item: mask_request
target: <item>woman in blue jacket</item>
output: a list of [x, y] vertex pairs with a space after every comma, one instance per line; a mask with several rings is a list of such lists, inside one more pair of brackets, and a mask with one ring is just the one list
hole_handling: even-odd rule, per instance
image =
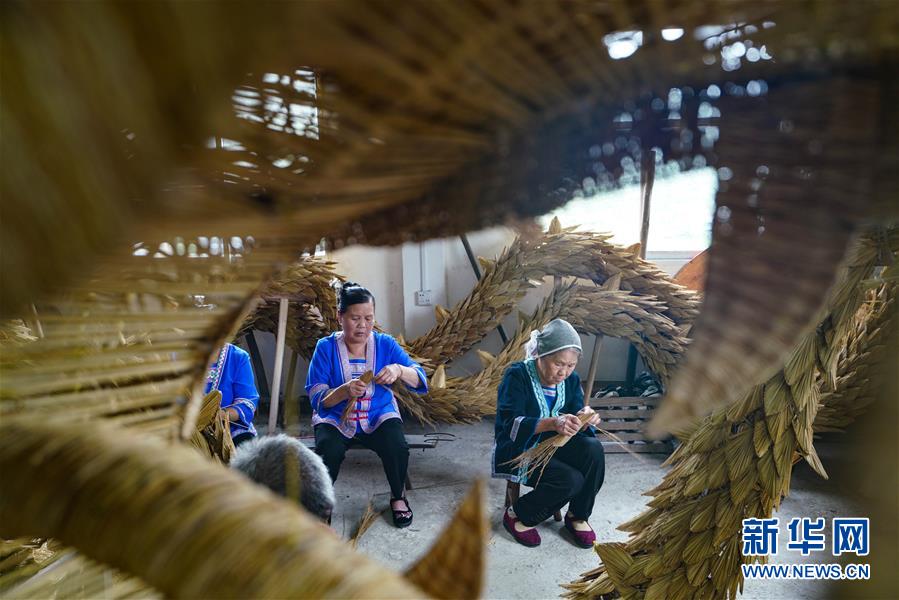
[[222, 396], [220, 405], [230, 423], [230, 432], [235, 446], [256, 438], [257, 432], [253, 423], [254, 415], [258, 407], [259, 397], [256, 387], [248, 353], [235, 345], [227, 343], [221, 348], [216, 362], [212, 365], [208, 374], [204, 393], [208, 394], [213, 390], [219, 390]]
[[[323, 459], [333, 481], [337, 478], [347, 447], [354, 439], [376, 452], [381, 459], [391, 490], [391, 505], [394, 523], [398, 528], [411, 525], [413, 515], [404, 490], [409, 452], [403, 432], [401, 416], [391, 386], [398, 380], [420, 395], [428, 392], [425, 372], [390, 335], [374, 331], [375, 300], [367, 289], [348, 281], [338, 290], [338, 316], [342, 330], [318, 341], [310, 364], [305, 388], [312, 404], [316, 449]], [[368, 385], [358, 378], [369, 370], [375, 378]], [[348, 419], [341, 418], [348, 403], [353, 405]]]

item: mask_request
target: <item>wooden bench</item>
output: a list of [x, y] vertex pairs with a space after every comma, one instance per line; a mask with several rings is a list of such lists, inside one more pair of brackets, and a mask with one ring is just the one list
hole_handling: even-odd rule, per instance
[[[436, 434], [412, 435], [407, 434], [405, 437], [407, 444], [410, 450], [416, 449], [425, 450], [435, 448], [437, 444], [442, 438]], [[309, 448], [315, 450], [315, 442], [314, 437], [302, 437], [297, 438]], [[348, 451], [351, 450], [368, 449], [357, 441], [353, 440], [348, 447]], [[412, 490], [413, 488], [407, 469], [405, 484], [406, 490]]]
[[[507, 481], [505, 500], [505, 507], [506, 509], [519, 499], [521, 484], [509, 481]], [[562, 521], [561, 510], [556, 510], [553, 515], [555, 521]]]

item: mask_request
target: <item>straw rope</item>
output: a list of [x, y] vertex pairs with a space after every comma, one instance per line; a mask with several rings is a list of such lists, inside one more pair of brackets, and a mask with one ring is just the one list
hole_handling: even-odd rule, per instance
[[[663, 314], [665, 306], [651, 298], [639, 296], [631, 293], [569, 283], [556, 286], [530, 318], [523, 318], [514, 337], [496, 357], [481, 355], [487, 362], [483, 370], [470, 378], [446, 378], [440, 366], [433, 377], [428, 395], [419, 397], [401, 390], [397, 393], [403, 406], [417, 405], [417, 410], [429, 420], [444, 422], [468, 422], [496, 413], [496, 391], [505, 370], [513, 362], [521, 360], [524, 346], [532, 330], [540, 328], [554, 318], [566, 318], [580, 333], [599, 334], [627, 339], [634, 344], [650, 368], [665, 382], [678, 363], [687, 343], [679, 328]], [[618, 281], [609, 281], [613, 286]]]
[[[602, 283], [605, 288], [577, 286], [568, 291], [546, 319], [566, 318], [582, 333], [599, 333], [632, 341], [650, 367], [665, 383], [684, 350], [686, 340], [683, 334], [698, 310], [699, 295], [674, 283], [666, 274], [629, 250], [607, 243], [608, 235], [564, 230], [556, 219], [547, 233], [533, 240], [518, 237], [494, 264], [483, 260], [487, 271], [469, 295], [451, 311], [437, 307], [438, 323], [431, 331], [406, 346], [413, 359], [419, 361], [432, 379], [431, 392], [422, 398], [398, 384], [393, 390], [404, 410], [423, 422], [468, 422], [495, 412], [495, 390], [506, 367], [518, 358], [519, 346], [498, 362], [484, 352], [485, 369], [472, 379], [446, 378], [441, 366], [461, 355], [494, 328], [497, 320], [508, 314], [527, 291], [548, 275], [572, 275]], [[336, 327], [336, 299], [329, 282], [339, 277], [330, 262], [308, 257], [284, 270], [267, 288], [266, 295], [291, 297], [286, 344], [308, 360], [317, 340]], [[270, 303], [262, 306], [241, 326], [244, 332], [254, 327], [274, 333], [277, 325], [276, 306]], [[635, 293], [604, 289], [612, 282]], [[649, 292], [657, 292], [671, 303], [649, 296]], [[541, 321], [526, 325], [532, 329], [546, 324]]]
[[[632, 251], [607, 242], [610, 235], [559, 229], [537, 239], [529, 240], [519, 237], [503, 251], [497, 261], [482, 260], [484, 275], [469, 295], [450, 311], [438, 306], [438, 322], [430, 331], [406, 345], [406, 349], [432, 372], [434, 367], [456, 359], [478, 342], [504, 317], [510, 313], [528, 290], [540, 284], [544, 276], [575, 276], [601, 282], [620, 274], [622, 289], [657, 298], [665, 307], [662, 312], [686, 329], [698, 313], [699, 295], [677, 284], [654, 264], [641, 259]], [[341, 278], [333, 268], [334, 263], [308, 256], [283, 271], [262, 292], [268, 297], [286, 296], [291, 299], [286, 344], [301, 356], [310, 359], [316, 340], [337, 329], [334, 293], [329, 281]], [[242, 326], [242, 332], [253, 328], [273, 333], [277, 327], [277, 303], [263, 303]]]
[[874, 374], [884, 369], [889, 363], [889, 356], [887, 352], [888, 338], [897, 331], [897, 312], [899, 305], [894, 284], [885, 285], [875, 293], [871, 293], [856, 315], [854, 326], [840, 355], [833, 375], [824, 374], [819, 381], [821, 388], [819, 409], [814, 422], [815, 432], [841, 431], [856, 420], [881, 393], [875, 385]]
[[268, 300], [260, 304], [256, 310], [241, 326], [241, 334], [254, 329], [273, 333], [277, 331], [279, 304], [278, 299], [286, 296], [289, 300], [289, 308], [285, 344], [298, 355], [310, 359], [316, 342], [339, 328], [336, 311], [337, 296], [330, 282], [345, 279], [336, 272], [334, 262], [308, 255], [280, 271], [262, 290], [262, 296]]
[[87, 426], [20, 420], [3, 424], [0, 439], [0, 467], [5, 477], [0, 496], [0, 527], [3, 535], [47, 535], [79, 549], [88, 557], [138, 576], [164, 594], [177, 597], [369, 597], [374, 596], [421, 597], [423, 593], [361, 555], [354, 554], [333, 534], [291, 503], [276, 496], [222, 467], [211, 467], [209, 461], [186, 448], [164, 444], [151, 438], [133, 436], [105, 425]]
[[899, 503], [899, 489], [890, 483], [895, 481], [899, 468], [899, 438], [896, 434], [896, 424], [899, 420], [899, 378], [896, 373], [895, 357], [899, 356], [899, 335], [896, 328], [895, 299], [899, 293], [899, 262], [894, 261], [881, 275], [887, 287], [894, 316], [891, 321], [893, 328], [878, 336], [885, 346], [877, 351], [886, 359], [881, 362], [875, 358], [871, 361], [878, 367], [868, 370], [869, 383], [868, 388], [875, 399], [872, 410], [855, 423], [849, 436], [853, 443], [847, 444], [845, 462], [847, 466], [842, 488], [855, 491], [860, 502], [857, 511], [879, 525], [871, 530], [870, 547], [880, 549], [868, 555], [872, 576], [870, 580], [862, 582], [834, 582], [828, 591], [834, 597], [867, 599], [868, 598], [899, 598], [899, 582], [895, 576], [895, 565], [899, 563], [899, 549], [895, 543], [899, 532], [895, 509]]
[[[603, 564], [577, 581], [565, 585], [569, 599], [615, 593], [625, 597], [666, 598], [734, 598], [742, 583], [740, 544], [741, 519], [770, 516], [788, 492], [792, 466], [798, 455], [824, 476], [824, 470], [812, 447], [813, 424], [818, 404], [816, 375], [819, 364], [827, 373], [834, 364], [862, 298], [860, 283], [871, 274], [878, 261], [878, 246], [866, 238], [855, 246], [845, 262], [839, 282], [827, 297], [828, 312], [820, 319], [817, 330], [806, 334], [780, 371], [763, 384], [754, 387], [739, 403], [717, 410], [684, 436], [684, 442], [667, 461], [672, 467], [661, 483], [647, 494], [653, 497], [646, 511], [618, 528], [631, 533], [629, 542], [598, 544], [596, 548]], [[899, 231], [890, 231], [890, 249], [899, 248]]]
[[493, 262], [482, 259], [483, 275], [470, 294], [453, 308], [440, 317], [434, 328], [409, 344], [415, 354], [423, 356], [438, 364], [450, 362], [468, 350], [494, 328], [498, 322], [512, 311], [528, 290], [540, 284], [545, 276], [574, 276], [602, 283], [612, 276], [620, 275], [621, 289], [634, 291], [642, 295], [654, 297], [664, 305], [662, 312], [679, 325], [687, 328], [698, 313], [699, 295], [675, 283], [655, 265], [641, 259], [631, 251], [608, 242], [609, 235], [561, 229], [556, 220], [557, 229], [533, 240], [518, 238]]

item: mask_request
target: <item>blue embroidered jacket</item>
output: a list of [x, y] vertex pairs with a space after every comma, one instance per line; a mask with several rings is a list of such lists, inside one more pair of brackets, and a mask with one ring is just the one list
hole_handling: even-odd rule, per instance
[[[575, 414], [584, 407], [584, 397], [578, 374], [574, 371], [557, 389], [564, 388], [564, 394], [557, 394], [554, 406], [548, 407], [541, 388], [539, 398], [528, 372], [527, 361], [514, 363], [507, 368], [498, 389], [497, 408], [495, 423], [495, 442], [493, 452], [493, 476], [523, 483], [517, 468], [505, 463], [512, 460], [547, 437], [556, 435], [553, 431], [535, 435], [536, 424], [542, 418], [564, 414]], [[576, 434], [596, 437], [593, 429], [589, 427]]]
[[223, 347], [216, 362], [210, 369], [204, 393], [208, 394], [213, 389], [217, 389], [222, 393], [221, 404], [222, 409], [233, 408], [238, 412], [239, 419], [230, 423], [230, 429], [232, 437], [245, 433], [257, 434], [253, 421], [254, 414], [258, 406], [259, 396], [255, 386], [254, 377], [250, 362], [249, 354], [241, 348], [229, 343]]
[[305, 388], [309, 396], [313, 411], [312, 424], [327, 423], [339, 429], [345, 437], [351, 438], [359, 431], [371, 433], [384, 421], [391, 418], [402, 419], [392, 388], [371, 382], [363, 397], [355, 400], [355, 407], [346, 423], [341, 423], [341, 417], [347, 401], [341, 402], [331, 407], [326, 407], [321, 403], [329, 391], [354, 378], [353, 374], [371, 370], [375, 375], [388, 364], [398, 364], [413, 368], [419, 373], [419, 385], [415, 387], [406, 386], [421, 395], [428, 391], [425, 371], [412, 360], [395, 339], [386, 333], [373, 332], [366, 345], [365, 365], [355, 365], [351, 363], [342, 332], [336, 332], [318, 341], [310, 363]]

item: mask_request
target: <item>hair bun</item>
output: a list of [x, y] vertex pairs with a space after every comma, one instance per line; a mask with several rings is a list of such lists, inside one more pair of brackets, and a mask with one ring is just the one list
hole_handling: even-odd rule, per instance
[[355, 288], [361, 287], [360, 285], [354, 282], [350, 281], [342, 281], [338, 278], [334, 278], [330, 283], [330, 285], [338, 295], [348, 292], [350, 289]]
[[371, 292], [360, 284], [350, 281], [341, 282], [335, 279], [334, 287], [337, 297], [337, 303], [338, 313], [343, 313], [350, 306], [354, 304], [369, 302], [374, 302], [374, 297]]

